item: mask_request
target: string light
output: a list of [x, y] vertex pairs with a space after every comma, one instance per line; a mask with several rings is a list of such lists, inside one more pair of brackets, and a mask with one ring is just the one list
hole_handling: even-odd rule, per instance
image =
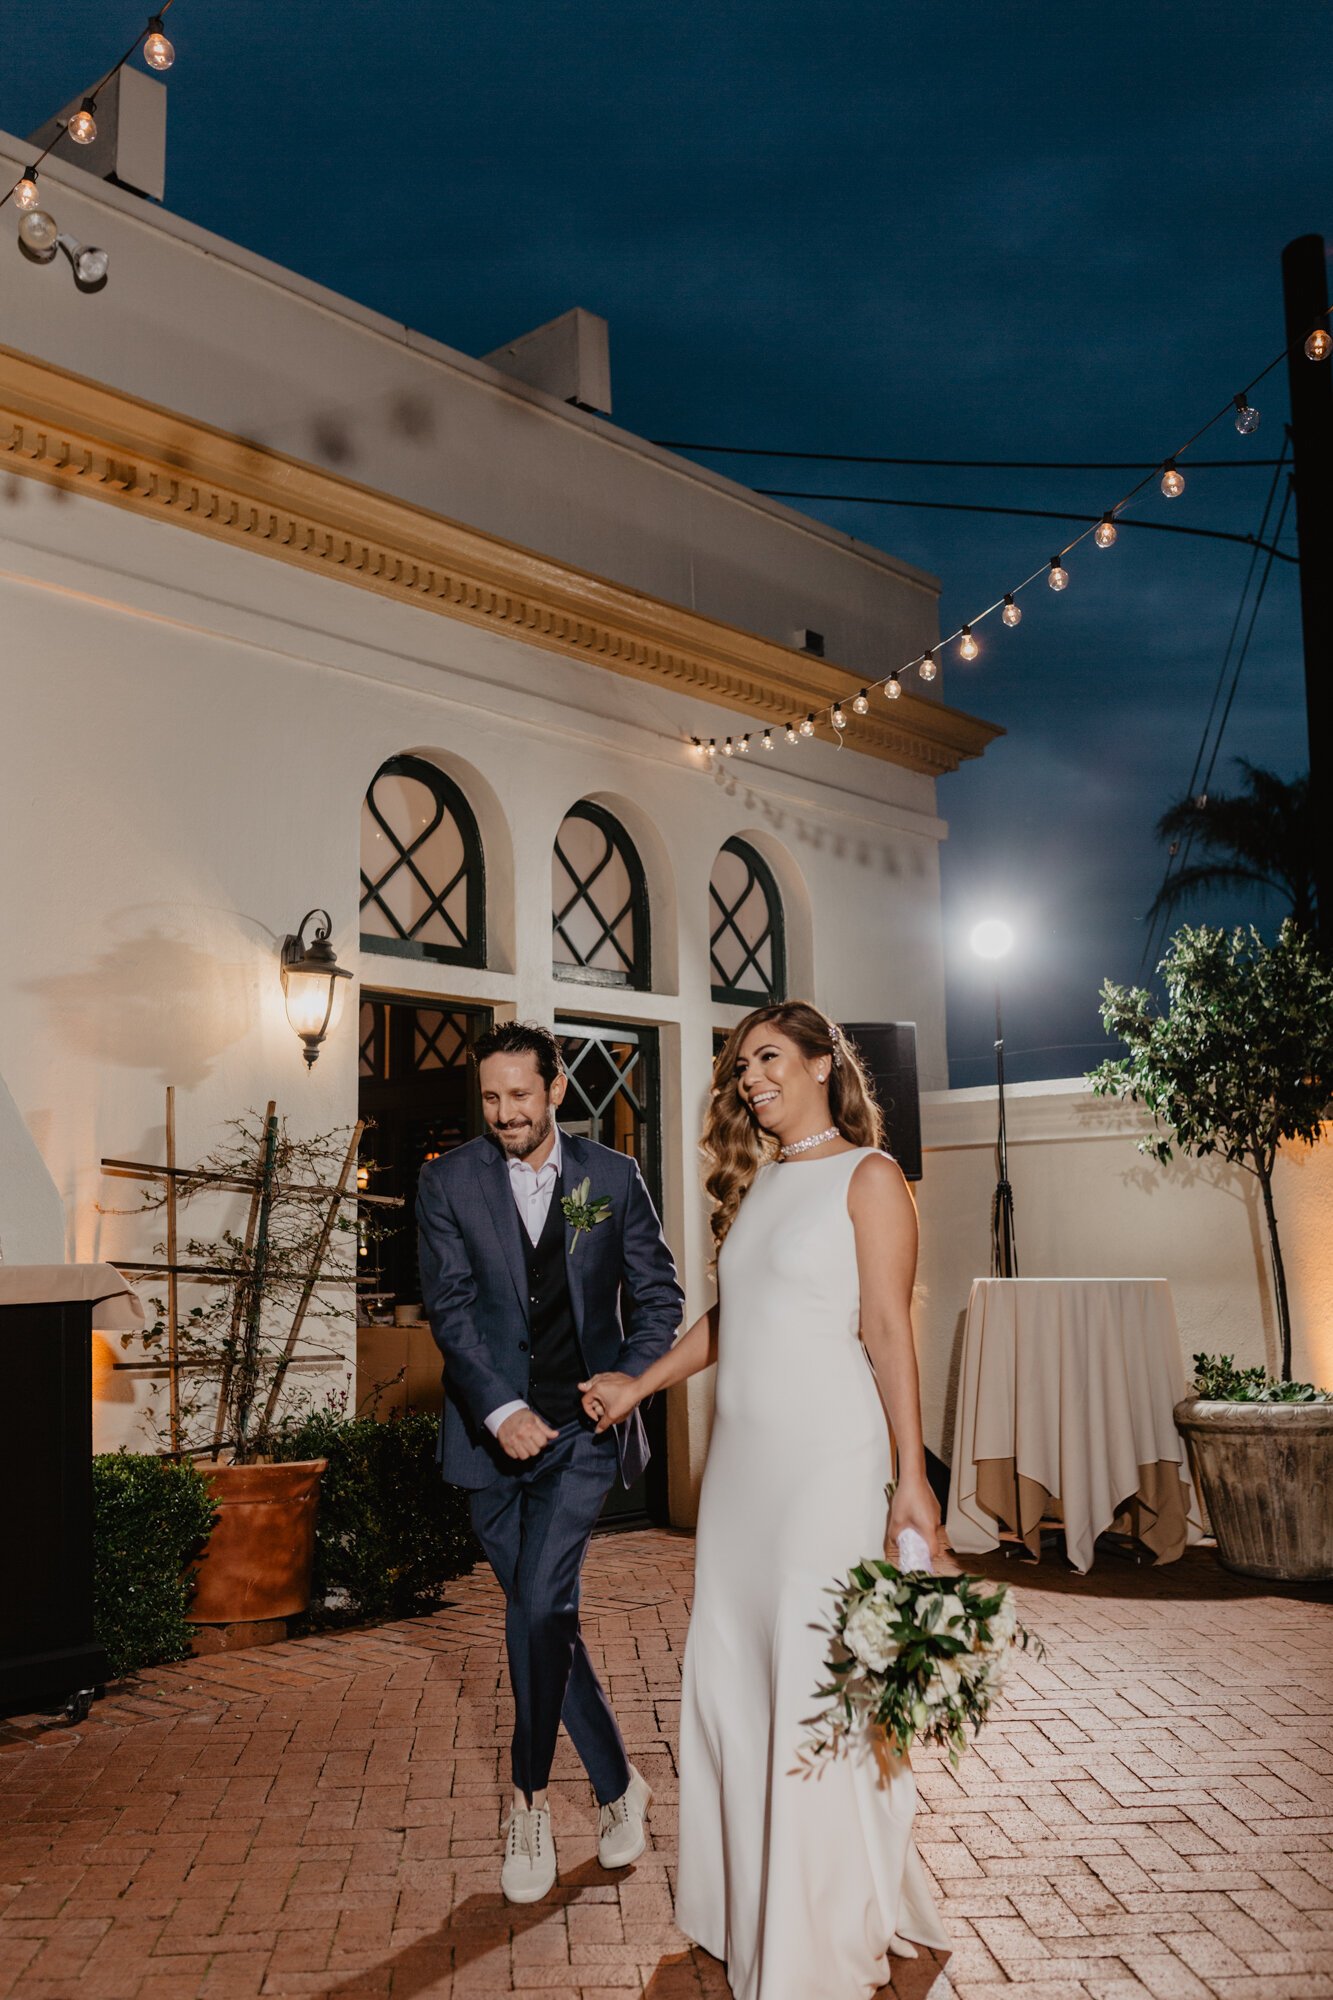
[[935, 679], [938, 669], [936, 658], [933, 650], [928, 650], [919, 662], [918, 669], [920, 679], [924, 682], [930, 683]]
[[785, 737], [788, 744], [794, 746], [798, 744], [798, 739], [797, 732], [793, 724], [789, 722], [785, 726]]
[[146, 63], [154, 70], [160, 73], [170, 68], [175, 60], [175, 48], [163, 31], [163, 17], [159, 14], [150, 18], [148, 32], [143, 43], [143, 53]]
[[808, 713], [799, 725], [799, 734], [803, 737], [808, 738], [813, 736], [815, 731], [815, 725], [813, 713]]
[[859, 715], [865, 715], [869, 710], [870, 704], [867, 690], [863, 688], [853, 699], [852, 706], [855, 713]]
[[736, 745], [736, 749], [739, 754], [745, 755], [749, 753], [750, 743], [750, 737], [747, 732], [739, 740]]
[[1002, 621], [1007, 627], [1014, 628], [1020, 624], [1023, 615], [1021, 607], [1016, 603], [1012, 593], [1005, 593], [1001, 615]]
[[1326, 359], [1333, 350], [1333, 337], [1326, 327], [1320, 326], [1311, 331], [1304, 343], [1304, 354], [1312, 361], [1320, 362]]
[[847, 722], [846, 713], [840, 705], [836, 705], [833, 709], [831, 719], [833, 727], [839, 731], [845, 730]]
[[896, 669], [889, 676], [885, 686], [885, 695], [888, 700], [896, 700], [902, 695], [902, 688]]
[[1067, 570], [1063, 567], [1059, 556], [1051, 556], [1049, 564], [1049, 568], [1047, 581], [1050, 588], [1055, 591], [1062, 591], [1068, 586], [1069, 578]]
[[1241, 392], [1234, 397], [1235, 415], [1235, 429], [1243, 436], [1253, 435], [1260, 426], [1260, 412], [1250, 405], [1245, 393]]
[[1104, 549], [1112, 547], [1117, 542], [1118, 532], [1109, 510], [1095, 527], [1093, 539], [1097, 547]]
[[972, 633], [970, 625], [966, 624], [962, 627], [959, 642], [959, 654], [962, 659], [969, 662], [973, 661], [978, 657], [980, 650], [978, 643]]
[[734, 747], [732, 736], [727, 736], [722, 747], [722, 754], [727, 757], [734, 755]]
[[1161, 479], [1161, 491], [1165, 497], [1176, 498], [1185, 490], [1185, 479], [1177, 468], [1175, 461], [1171, 459], [1166, 462]]
[[66, 129], [70, 138], [77, 144], [86, 145], [92, 144], [97, 135], [94, 98], [90, 96], [84, 98], [80, 109], [69, 119]]
[[13, 199], [19, 210], [28, 211], [37, 208], [40, 198], [37, 183], [38, 175], [36, 166], [30, 166], [25, 170], [25, 174], [16, 184], [13, 190]]
[[774, 748], [772, 734], [770, 729], [765, 728], [762, 735], [762, 748], [766, 751], [770, 751]]

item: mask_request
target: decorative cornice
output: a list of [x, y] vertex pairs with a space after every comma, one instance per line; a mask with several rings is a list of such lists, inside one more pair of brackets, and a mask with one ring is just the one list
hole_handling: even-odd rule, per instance
[[[759, 726], [851, 696], [857, 682], [845, 669], [535, 553], [0, 345], [0, 459], [13, 470], [372, 591], [642, 681], [665, 686], [738, 712]], [[930, 776], [951, 771], [1003, 732], [996, 726], [905, 692], [891, 713], [859, 718], [846, 737], [848, 747]]]

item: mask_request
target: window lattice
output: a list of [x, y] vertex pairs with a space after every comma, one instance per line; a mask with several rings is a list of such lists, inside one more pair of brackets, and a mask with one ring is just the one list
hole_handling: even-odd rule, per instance
[[386, 761], [372, 781], [363, 806], [361, 849], [361, 928], [363, 949], [476, 965], [485, 963], [483, 854], [475, 819], [461, 789], [438, 768], [421, 757], [399, 756]]
[[609, 811], [583, 800], [571, 809], [558, 831], [552, 860], [553, 962], [557, 975], [603, 984], [645, 988], [649, 985], [647, 896], [641, 861], [625, 830]]
[[710, 949], [713, 1001], [759, 1006], [785, 998], [785, 947], [781, 896], [771, 870], [753, 847], [737, 837], [727, 841], [717, 855], [710, 879]]

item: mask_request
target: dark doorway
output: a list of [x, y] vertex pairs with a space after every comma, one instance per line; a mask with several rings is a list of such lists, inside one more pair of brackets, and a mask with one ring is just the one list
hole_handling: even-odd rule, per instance
[[[658, 1035], [654, 1028], [562, 1019], [555, 1023], [570, 1084], [560, 1114], [561, 1128], [635, 1157], [655, 1206], [661, 1209], [661, 1145]], [[658, 1397], [644, 1414], [652, 1455], [646, 1476], [628, 1491], [617, 1483], [603, 1509], [602, 1526], [619, 1528], [667, 1521], [666, 1399]]]
[[375, 1194], [402, 1197], [403, 1209], [377, 1209], [376, 1239], [364, 1232], [359, 1260], [359, 1303], [373, 1317], [392, 1317], [392, 1307], [420, 1300], [415, 1205], [418, 1177], [425, 1162], [480, 1134], [482, 1127], [479, 1101], [467, 1048], [491, 1023], [491, 1009], [442, 1002], [432, 1003], [363, 991], [360, 1018], [360, 1115], [369, 1121], [360, 1152], [362, 1184]]

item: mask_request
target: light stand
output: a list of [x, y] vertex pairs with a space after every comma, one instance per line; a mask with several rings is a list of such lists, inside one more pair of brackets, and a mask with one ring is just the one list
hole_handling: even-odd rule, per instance
[[1014, 1220], [1013, 1191], [1008, 1178], [1006, 1118], [1004, 1088], [1004, 1044], [1000, 987], [997, 979], [995, 998], [996, 1020], [995, 1045], [998, 1107], [996, 1153], [997, 1181], [992, 1201], [992, 1275], [1007, 1278], [1018, 1276]]

